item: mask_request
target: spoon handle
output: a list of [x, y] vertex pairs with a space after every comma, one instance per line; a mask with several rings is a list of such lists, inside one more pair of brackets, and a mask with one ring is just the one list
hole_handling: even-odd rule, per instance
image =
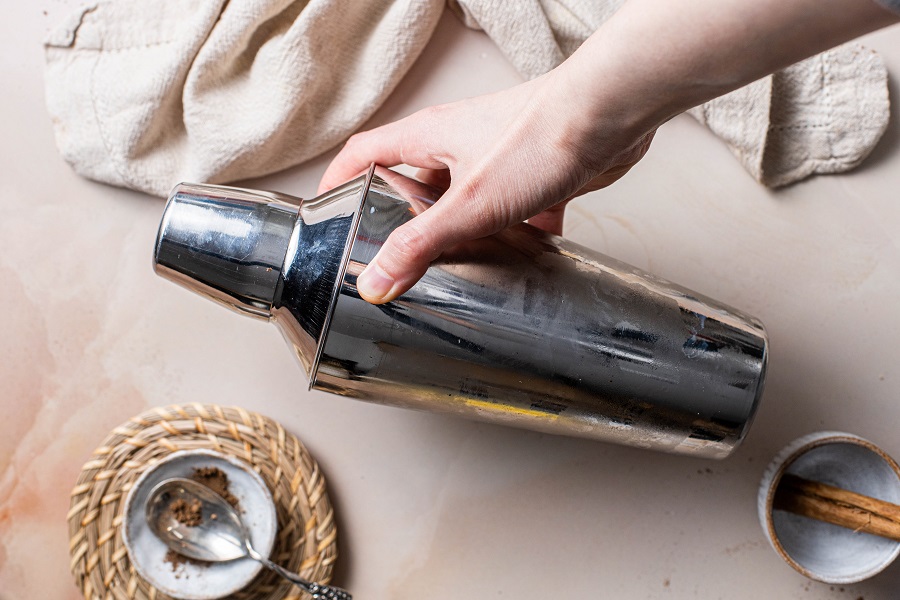
[[267, 567], [293, 583], [312, 596], [313, 600], [352, 600], [351, 594], [337, 587], [329, 586], [307, 581], [296, 574], [291, 572], [270, 560], [257, 555], [257, 559]]

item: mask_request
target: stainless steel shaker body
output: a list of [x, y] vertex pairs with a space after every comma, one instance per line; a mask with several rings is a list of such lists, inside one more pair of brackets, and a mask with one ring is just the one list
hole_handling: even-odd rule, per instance
[[711, 458], [727, 457], [745, 435], [762, 394], [768, 340], [760, 323], [749, 316], [564, 239], [521, 224], [490, 237], [459, 245], [436, 261], [417, 285], [393, 302], [375, 306], [359, 298], [355, 280], [394, 229], [427, 208], [437, 197], [433, 190], [389, 170], [380, 168], [311, 201], [211, 186], [180, 186], [172, 194], [159, 232], [155, 263], [158, 272], [235, 309], [275, 321], [295, 349], [313, 388], [385, 404], [444, 412], [543, 431]]

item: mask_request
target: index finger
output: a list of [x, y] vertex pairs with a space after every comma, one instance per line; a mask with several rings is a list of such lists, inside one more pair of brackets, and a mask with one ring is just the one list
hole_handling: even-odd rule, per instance
[[330, 164], [320, 182], [318, 194], [345, 182], [374, 163], [388, 167], [404, 164], [419, 168], [446, 169], [448, 165], [434, 157], [423, 140], [433, 139], [432, 133], [428, 131], [421, 111], [399, 121], [353, 135]]

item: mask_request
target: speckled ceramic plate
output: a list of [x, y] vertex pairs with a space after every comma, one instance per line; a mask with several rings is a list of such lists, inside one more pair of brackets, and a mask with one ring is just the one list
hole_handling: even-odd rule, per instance
[[159, 482], [172, 477], [190, 478], [198, 468], [217, 467], [227, 475], [229, 482], [229, 491], [238, 498], [241, 517], [247, 527], [253, 547], [266, 558], [271, 551], [277, 534], [277, 519], [273, 499], [262, 478], [243, 461], [209, 450], [200, 449], [176, 452], [148, 469], [134, 484], [125, 501], [123, 536], [132, 564], [145, 580], [160, 591], [173, 597], [188, 600], [210, 600], [224, 597], [239, 591], [252, 581], [263, 566], [249, 557], [226, 562], [201, 565], [188, 562], [176, 564], [166, 560], [168, 548], [149, 528], [144, 512], [149, 493]]

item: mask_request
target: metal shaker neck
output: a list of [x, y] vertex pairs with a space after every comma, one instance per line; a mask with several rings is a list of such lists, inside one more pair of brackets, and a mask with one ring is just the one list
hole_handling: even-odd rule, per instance
[[154, 260], [156, 273], [240, 313], [276, 322], [294, 348], [308, 375], [312, 374], [346, 263], [346, 259], [361, 204], [372, 176], [367, 174], [311, 200], [304, 200], [280, 194], [212, 185], [180, 184], [173, 190], [166, 207], [157, 238]]

